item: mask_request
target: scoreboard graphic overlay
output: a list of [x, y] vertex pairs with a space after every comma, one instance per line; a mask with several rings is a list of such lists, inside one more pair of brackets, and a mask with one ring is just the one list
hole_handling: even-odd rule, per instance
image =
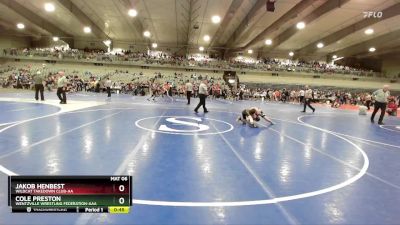
[[8, 199], [8, 204], [11, 208], [13, 213], [129, 213], [130, 206], [132, 205], [132, 193], [131, 176], [9, 176], [8, 181], [9, 192]]

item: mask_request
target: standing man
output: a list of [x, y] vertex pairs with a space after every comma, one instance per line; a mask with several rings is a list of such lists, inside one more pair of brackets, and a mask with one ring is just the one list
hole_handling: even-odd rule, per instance
[[381, 112], [378, 123], [380, 125], [384, 125], [383, 120], [386, 110], [388, 99], [389, 95], [390, 97], [389, 86], [384, 84], [383, 89], [379, 89], [374, 92], [373, 93], [372, 95], [375, 99], [374, 110], [371, 117], [371, 122], [374, 123], [374, 119], [375, 115], [380, 108], [381, 110]]
[[172, 85], [173, 87], [172, 83], [168, 82], [165, 84], [165, 88], [166, 92], [165, 92], [168, 98], [169, 98], [173, 103], [174, 99], [172, 96], [172, 87], [173, 89]]
[[187, 105], [190, 105], [190, 99], [192, 94], [193, 88], [192, 82], [191, 84], [189, 80], [187, 80], [187, 84], [186, 82], [185, 86], [187, 98]]
[[370, 94], [368, 93], [366, 93], [365, 98], [365, 103], [368, 110], [370, 110], [370, 107], [372, 98]]
[[310, 89], [307, 85], [305, 88], [306, 90], [304, 92], [304, 107], [303, 111], [300, 112], [306, 112], [306, 106], [307, 106], [312, 109], [313, 112], [315, 112], [315, 107], [314, 109], [311, 105], [311, 102], [314, 98], [312, 89]]
[[40, 71], [37, 71], [37, 74], [33, 76], [35, 87], [35, 98], [38, 102], [39, 98], [39, 96], [38, 95], [40, 91], [41, 102], [42, 101], [44, 101], [44, 87], [43, 83], [44, 81], [43, 76], [42, 76]]
[[243, 88], [240, 88], [238, 96], [239, 96], [239, 100], [243, 100], [244, 90]]
[[57, 83], [57, 95], [60, 100], [60, 104], [67, 104], [66, 99], [66, 93], [67, 84], [68, 82], [66, 77], [64, 71], [59, 71], [58, 74], [59, 77]]
[[203, 80], [199, 86], [199, 91], [198, 89], [199, 97], [200, 101], [196, 108], [194, 110], [197, 114], [198, 112], [198, 108], [199, 110], [200, 106], [203, 106], [204, 113], [207, 113], [208, 111], [206, 107], [206, 103], [205, 101], [208, 94], [208, 89], [207, 85], [208, 81], [207, 80]]
[[154, 81], [156, 80], [151, 81], [154, 82], [150, 84], [150, 88], [152, 95], [146, 100], [150, 101], [152, 99], [155, 103], [156, 99], [157, 95], [158, 97], [159, 92], [159, 88], [160, 88], [156, 82]]
[[304, 100], [305, 92], [302, 88], [299, 92], [299, 100], [300, 104], [302, 104]]
[[106, 87], [108, 96], [106, 97], [111, 97], [111, 87], [112, 83], [109, 77], [108, 77], [106, 81], [105, 82], [104, 86]]

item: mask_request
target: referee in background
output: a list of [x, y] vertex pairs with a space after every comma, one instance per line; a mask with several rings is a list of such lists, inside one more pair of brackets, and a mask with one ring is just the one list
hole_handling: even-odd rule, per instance
[[60, 104], [67, 104], [66, 99], [66, 93], [67, 84], [68, 82], [64, 72], [63, 71], [59, 71], [59, 77], [57, 83], [57, 95], [60, 100]]
[[193, 85], [192, 84], [188, 79], [187, 82], [185, 85], [187, 100], [187, 105], [190, 105], [190, 100], [192, 93], [193, 89]]
[[107, 90], [107, 94], [109, 94], [106, 96], [111, 97], [111, 89], [112, 83], [109, 77], [108, 77], [106, 81], [105, 82], [104, 86], [105, 86]]
[[208, 89], [207, 85], [208, 81], [207, 80], [203, 80], [199, 86], [198, 90], [199, 96], [200, 101], [196, 108], [194, 110], [197, 114], [198, 112], [198, 108], [199, 110], [200, 106], [203, 106], [204, 112], [205, 113], [209, 112], [208, 111], [206, 107], [206, 98], [208, 94]]
[[44, 87], [43, 83], [44, 79], [40, 71], [37, 71], [36, 75], [34, 75], [33, 80], [34, 78], [35, 90], [35, 98], [38, 102], [39, 98], [39, 91], [40, 93], [41, 101], [44, 101]]
[[306, 112], [306, 108], [307, 106], [314, 112], [315, 112], [315, 108], [311, 106], [311, 102], [314, 98], [314, 94], [311, 88], [308, 87], [310, 86], [306, 86], [305, 89], [306, 89], [304, 93], [304, 107], [303, 111], [300, 111], [305, 113]]
[[386, 112], [386, 108], [388, 100], [389, 95], [390, 97], [389, 87], [388, 85], [384, 85], [382, 89], [379, 89], [374, 92], [373, 92], [372, 96], [375, 98], [374, 109], [371, 118], [371, 123], [374, 123], [374, 118], [378, 110], [381, 109], [381, 112], [378, 123], [380, 125], [384, 125], [383, 120], [384, 116]]

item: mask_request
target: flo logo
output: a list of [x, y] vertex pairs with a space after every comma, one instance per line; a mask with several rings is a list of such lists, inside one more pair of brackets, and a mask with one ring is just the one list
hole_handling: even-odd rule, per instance
[[155, 117], [149, 117], [141, 119], [135, 122], [136, 126], [142, 129], [154, 132], [161, 133], [181, 135], [212, 135], [225, 133], [233, 130], [233, 126], [229, 123], [220, 120], [208, 118], [193, 117], [185, 116], [159, 116]]
[[383, 16], [383, 12], [381, 11], [364, 11], [363, 14], [364, 14], [364, 18], [382, 18]]

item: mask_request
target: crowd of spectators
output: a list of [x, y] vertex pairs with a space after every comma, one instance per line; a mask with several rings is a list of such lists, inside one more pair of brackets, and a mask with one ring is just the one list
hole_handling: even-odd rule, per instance
[[[73, 71], [68, 74], [69, 83], [68, 92], [86, 91], [101, 92], [104, 88], [104, 81], [107, 76], [113, 81], [111, 88], [114, 92], [138, 95], [144, 95], [148, 93], [155, 87], [162, 90], [165, 83], [169, 83], [171, 95], [183, 96], [185, 92], [185, 83], [189, 81], [193, 84], [193, 93], [196, 98], [199, 83], [203, 79], [207, 79], [210, 86], [210, 95], [214, 98], [221, 98], [235, 100], [247, 99], [251, 100], [276, 101], [299, 103], [303, 90], [299, 88], [271, 88], [251, 87], [251, 85], [244, 85], [239, 88], [232, 88], [220, 77], [198, 74], [185, 75], [180, 73], [164, 74], [157, 72], [152, 76], [144, 76], [142, 72], [130, 74], [129, 71], [116, 70], [102, 75], [95, 75], [88, 71], [81, 74], [77, 71]], [[228, 61], [199, 57], [192, 55], [187, 58], [168, 55], [164, 53], [151, 54], [138, 52], [126, 51], [114, 54], [110, 54], [102, 50], [87, 50], [82, 51], [69, 49], [7, 49], [2, 54], [46, 57], [71, 58], [101, 61], [107, 60], [114, 61], [118, 60], [127, 61], [143, 61], [148, 64], [156, 63], [183, 66], [194, 66], [220, 68], [248, 68], [266, 70], [272, 70], [278, 68], [290, 71], [310, 69], [315, 71], [334, 72], [338, 69], [348, 71], [358, 71], [347, 67], [333, 67], [329, 64], [318, 62], [297, 61], [273, 59], [268, 58], [256, 60], [250, 60], [243, 58], [232, 59]], [[366, 105], [371, 93], [356, 91], [343, 91], [319, 88], [314, 90], [314, 99], [319, 102], [327, 103], [336, 108], [346, 104], [353, 105]], [[33, 89], [32, 75], [37, 72], [28, 66], [20, 68], [9, 66], [1, 69], [0, 73], [9, 73], [9, 76], [0, 76], [0, 80], [2, 87]], [[49, 71], [44, 68], [39, 68], [45, 74], [46, 88], [51, 91], [56, 85], [56, 71]], [[399, 98], [394, 98], [389, 104], [394, 112], [394, 105], [399, 105]], [[128, 80], [120, 80], [121, 76], [131, 78]]]
[[267, 58], [260, 58], [256, 59], [247, 57], [240, 56], [227, 60], [212, 58], [205, 55], [189, 55], [186, 57], [156, 51], [136, 52], [129, 50], [111, 53], [103, 50], [92, 50], [86, 49], [82, 50], [58, 48], [46, 48], [38, 49], [3, 49], [3, 55], [18, 56], [43, 57], [57, 59], [70, 59], [79, 61], [84, 60], [98, 62], [105, 62], [128, 63], [144, 65], [163, 65], [175, 67], [198, 67], [212, 69], [237, 69], [255, 71], [275, 71], [300, 72], [322, 74], [345, 74], [357, 76], [381, 76], [381, 74], [359, 68], [353, 68], [346, 66], [335, 65], [324, 62], [285, 59]]
[[[322, 104], [326, 104], [334, 108], [338, 108], [344, 105], [348, 105], [359, 106], [363, 105], [370, 109], [374, 102], [372, 95], [372, 93], [364, 90], [340, 90], [337, 88], [320, 88], [313, 88], [313, 101]], [[236, 94], [235, 99], [240, 100], [244, 99], [251, 100], [256, 100], [289, 103], [302, 103], [304, 97], [305, 91], [303, 87], [275, 88], [271, 88], [247, 87], [243, 85]], [[390, 96], [387, 108], [388, 115], [397, 116], [397, 110], [400, 106], [400, 95], [396, 96]]]
[[[72, 71], [67, 74], [68, 84], [68, 92], [101, 92], [105, 91], [104, 81], [109, 77], [112, 81], [111, 89], [116, 93], [138, 95], [143, 95], [151, 94], [152, 90], [158, 90], [159, 93], [165, 93], [165, 85], [168, 85], [169, 95], [182, 97], [186, 94], [185, 84], [190, 81], [193, 85], [193, 97], [197, 97], [199, 84], [204, 79], [208, 80], [210, 98], [217, 99], [215, 98], [225, 99], [233, 101], [247, 100], [280, 102], [287, 103], [301, 103], [304, 95], [304, 89], [298, 86], [294, 87], [289, 86], [283, 87], [264, 86], [267, 84], [243, 84], [238, 87], [233, 87], [223, 80], [222, 76], [215, 76], [195, 73], [189, 74], [176, 73], [168, 74], [157, 72], [150, 76], [144, 76], [142, 72], [138, 73], [129, 74], [129, 71], [116, 70], [111, 73], [103, 75], [96, 75], [89, 71], [85, 71], [83, 76], [77, 71]], [[330, 88], [320, 88], [313, 89], [314, 102], [331, 105], [331, 107], [338, 108], [343, 105], [367, 105], [368, 107], [374, 103], [370, 92], [357, 90], [341, 90]], [[32, 69], [28, 66], [19, 68], [9, 66], [0, 72], [12, 72], [8, 77], [1, 76], [1, 84], [3, 88], [33, 89], [34, 83], [32, 77], [39, 70], [45, 74], [45, 86], [47, 90], [51, 91], [56, 88], [57, 72], [47, 71], [45, 67], [38, 69]], [[388, 113], [395, 115], [400, 104], [400, 96], [396, 97], [392, 96], [388, 106]], [[122, 80], [116, 79], [121, 76], [131, 78], [128, 80]]]
[[[170, 90], [172, 95], [181, 95], [185, 94], [184, 85], [187, 81], [193, 83], [195, 96], [197, 96], [197, 89], [201, 80], [207, 79], [213, 90], [227, 90], [228, 88], [221, 76], [212, 76], [205, 74], [201, 74], [193, 73], [189, 75], [185, 75], [181, 73], [165, 74], [156, 71], [152, 76], [145, 76], [143, 72], [135, 73], [130, 73], [129, 71], [117, 70], [100, 75], [87, 71], [80, 71], [74, 70], [66, 73], [68, 81], [68, 92], [76, 92], [80, 91], [95, 92], [100, 92], [104, 90], [104, 83], [106, 78], [110, 78], [112, 82], [111, 88], [114, 92], [121, 93], [139, 95], [144, 95], [148, 93], [151, 85], [159, 85], [161, 88], [167, 81], [170, 85]], [[58, 70], [49, 70], [44, 63], [42, 68], [32, 68], [31, 65], [25, 65], [19, 68], [8, 66], [0, 71], [0, 83], [3, 88], [33, 89], [34, 85], [33, 77], [39, 70], [45, 77], [45, 87], [50, 91], [56, 88], [56, 82]]]

